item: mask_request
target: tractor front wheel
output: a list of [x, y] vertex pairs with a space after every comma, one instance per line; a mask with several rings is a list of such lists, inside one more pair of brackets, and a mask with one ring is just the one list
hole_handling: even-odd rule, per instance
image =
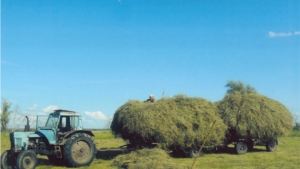
[[31, 150], [28, 150], [20, 152], [20, 154], [18, 155], [16, 164], [18, 169], [35, 169], [37, 165], [37, 156], [35, 152]]
[[63, 151], [64, 149], [63, 154], [65, 161], [68, 166], [73, 167], [87, 166], [91, 164], [95, 156], [96, 152], [96, 148], [94, 140], [92, 139], [90, 135], [83, 133], [78, 133], [73, 135], [72, 135], [67, 141], [64, 146]]
[[9, 155], [8, 150], [6, 151], [4, 151], [1, 156], [1, 168], [4, 169], [12, 169], [12, 165], [14, 164], [13, 160], [15, 160], [15, 157], [9, 157]]

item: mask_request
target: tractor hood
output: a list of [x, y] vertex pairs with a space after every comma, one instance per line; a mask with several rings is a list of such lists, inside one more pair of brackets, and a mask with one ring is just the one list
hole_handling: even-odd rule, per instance
[[[11, 150], [19, 151], [22, 150], [26, 150], [28, 145], [28, 140], [29, 140], [28, 138], [32, 135], [36, 133], [32, 132], [13, 132], [11, 133], [10, 134]], [[40, 137], [39, 135], [38, 137]]]

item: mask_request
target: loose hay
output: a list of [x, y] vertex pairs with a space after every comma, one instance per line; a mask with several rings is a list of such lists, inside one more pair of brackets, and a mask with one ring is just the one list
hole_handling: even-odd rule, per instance
[[132, 152], [128, 154], [122, 155], [120, 155], [113, 159], [111, 166], [120, 168], [121, 169], [155, 169], [188, 169], [189, 167], [178, 164], [173, 161], [166, 152], [160, 149], [143, 149], [145, 150], [140, 150]]
[[233, 93], [225, 96], [224, 99], [217, 103], [216, 104], [219, 110], [219, 113], [225, 124], [229, 127], [229, 131], [234, 131], [237, 137], [241, 138], [250, 139], [248, 138], [267, 139], [282, 136], [288, 133], [292, 129], [293, 123], [293, 118], [291, 114], [287, 108], [279, 102], [275, 100], [266, 97], [259, 94], [247, 94]]
[[202, 144], [214, 120], [217, 121], [215, 126], [207, 141], [207, 145], [215, 145], [221, 142], [225, 135], [227, 127], [217, 113], [217, 108], [213, 103], [201, 98], [193, 98], [182, 95], [178, 95], [171, 98], [162, 98], [153, 103], [145, 103], [134, 100], [129, 101], [123, 105], [115, 112], [111, 127], [112, 131], [114, 135], [120, 135], [122, 138], [131, 142], [140, 141], [147, 143], [160, 143], [164, 145], [163, 147], [167, 148], [174, 147], [182, 149], [182, 150], [193, 146], [197, 146]]

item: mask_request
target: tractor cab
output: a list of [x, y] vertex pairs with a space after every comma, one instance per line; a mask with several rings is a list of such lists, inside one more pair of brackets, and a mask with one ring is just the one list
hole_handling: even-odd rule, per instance
[[70, 132], [80, 130], [84, 129], [83, 128], [82, 123], [82, 119], [79, 113], [73, 111], [63, 110], [56, 110], [52, 113], [51, 113], [47, 116], [42, 116], [44, 115], [37, 116], [37, 121], [36, 128], [37, 134], [39, 133], [45, 136], [49, 142], [50, 144], [54, 144], [59, 140], [65, 135]]

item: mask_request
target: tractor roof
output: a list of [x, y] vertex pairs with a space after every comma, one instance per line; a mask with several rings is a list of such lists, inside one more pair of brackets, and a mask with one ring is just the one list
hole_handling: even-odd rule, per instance
[[54, 112], [50, 114], [56, 114], [65, 115], [69, 116], [80, 115], [80, 114], [74, 111], [65, 110], [59, 109], [58, 110], [54, 110]]

